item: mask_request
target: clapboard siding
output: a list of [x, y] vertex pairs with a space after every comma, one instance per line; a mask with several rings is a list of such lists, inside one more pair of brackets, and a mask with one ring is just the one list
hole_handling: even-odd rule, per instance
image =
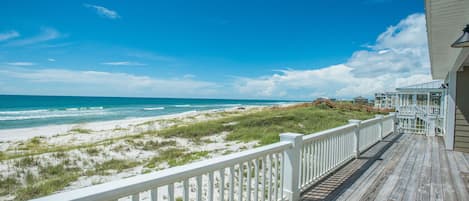
[[456, 102], [455, 125], [455, 136], [454, 140], [455, 144], [454, 143], [455, 150], [463, 151], [465, 152], [469, 151], [469, 120], [468, 122], [469, 116], [469, 89], [466, 87], [469, 86], [469, 67], [465, 67], [463, 71], [457, 73], [456, 96]]
[[469, 126], [456, 126], [455, 129], [457, 131], [469, 131]]

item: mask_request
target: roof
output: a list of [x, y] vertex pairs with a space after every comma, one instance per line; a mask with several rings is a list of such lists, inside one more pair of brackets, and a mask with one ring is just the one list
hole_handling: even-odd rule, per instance
[[462, 30], [469, 22], [469, 0], [425, 0], [427, 28], [429, 49], [431, 65], [431, 72], [433, 79], [445, 79], [449, 71], [457, 71], [469, 56], [469, 48], [451, 48], [450, 45], [463, 33]]
[[396, 88], [397, 91], [424, 91], [422, 90], [429, 91], [438, 91], [443, 89], [442, 85], [444, 84], [444, 81], [440, 80], [432, 80], [434, 81], [423, 83], [417, 84], [406, 86], [407, 87]]
[[363, 100], [367, 99], [367, 98], [360, 96], [353, 98], [356, 99], [363, 99]]

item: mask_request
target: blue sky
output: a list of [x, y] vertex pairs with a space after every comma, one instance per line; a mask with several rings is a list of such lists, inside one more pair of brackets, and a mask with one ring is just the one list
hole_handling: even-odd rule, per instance
[[[426, 37], [422, 32], [424, 1], [371, 0], [355, 1], [146, 1], [8, 1], [1, 1], [0, 13], [0, 94], [84, 95], [170, 97], [256, 98], [291, 99], [309, 99], [320, 96], [347, 98], [357, 95], [371, 96], [374, 91], [390, 90], [396, 85], [428, 79], [429, 72], [426, 52]], [[349, 85], [366, 85], [379, 74], [382, 82], [371, 90], [351, 89]], [[341, 83], [320, 76], [330, 71], [331, 76], [348, 76], [349, 83]], [[413, 52], [415, 57], [425, 57], [416, 62], [405, 51]], [[305, 81], [317, 80], [328, 85]], [[384, 65], [398, 66], [387, 69]]]

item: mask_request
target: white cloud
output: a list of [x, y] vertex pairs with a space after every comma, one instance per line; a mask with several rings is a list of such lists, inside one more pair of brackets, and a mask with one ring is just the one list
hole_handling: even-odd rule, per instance
[[109, 9], [102, 6], [88, 4], [84, 4], [85, 7], [94, 9], [95, 10], [97, 14], [110, 19], [116, 19], [120, 18], [119, 14], [116, 11], [112, 10]]
[[55, 62], [56, 60], [52, 58], [51, 58], [46, 59], [50, 62]]
[[1, 33], [0, 34], [0, 41], [4, 41], [14, 38], [19, 37], [20, 35], [17, 31], [11, 30], [13, 31], [9, 31]]
[[238, 92], [246, 96], [264, 98], [307, 98], [311, 99], [319, 96], [349, 98], [360, 95], [365, 96], [372, 96], [374, 92], [383, 91], [391, 91], [398, 87], [404, 86], [410, 84], [425, 82], [431, 80], [429, 60], [425, 27], [425, 18], [423, 14], [413, 14], [402, 20], [397, 25], [388, 27], [387, 30], [378, 36], [375, 43], [367, 49], [354, 52], [346, 63], [340, 64], [318, 69], [304, 70], [284, 70], [272, 75], [255, 78], [238, 78], [234, 85]]
[[147, 65], [142, 63], [137, 62], [125, 61], [116, 61], [112, 62], [106, 62], [100, 63], [104, 65], [121, 66], [142, 66]]
[[35, 65], [35, 63], [29, 62], [8, 62], [5, 64], [12, 66], [30, 66]]
[[[162, 79], [123, 73], [116, 73], [97, 71], [82, 71], [58, 69], [39, 69], [9, 68], [0, 68], [0, 81], [9, 85], [0, 87], [0, 93], [13, 94], [73, 95], [123, 96], [184, 97], [212, 97], [218, 93], [220, 86], [214, 83], [189, 79], [171, 78], [166, 78]], [[15, 88], [16, 91], [8, 91], [9, 88]]]
[[37, 35], [29, 38], [20, 39], [9, 42], [5, 45], [12, 46], [21, 46], [39, 43], [49, 41], [60, 37], [61, 35], [61, 33], [54, 29], [53, 28], [43, 27], [41, 30], [40, 34]]

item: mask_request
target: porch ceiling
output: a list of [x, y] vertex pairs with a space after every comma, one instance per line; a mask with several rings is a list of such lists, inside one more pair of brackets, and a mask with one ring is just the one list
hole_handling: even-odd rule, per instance
[[469, 24], [469, 0], [426, 0], [425, 3], [426, 10], [427, 28], [431, 67], [431, 71], [433, 79], [445, 79], [448, 72], [458, 70], [459, 68], [469, 55], [469, 51], [468, 48], [451, 48], [450, 45], [462, 34], [462, 30], [466, 24]]

